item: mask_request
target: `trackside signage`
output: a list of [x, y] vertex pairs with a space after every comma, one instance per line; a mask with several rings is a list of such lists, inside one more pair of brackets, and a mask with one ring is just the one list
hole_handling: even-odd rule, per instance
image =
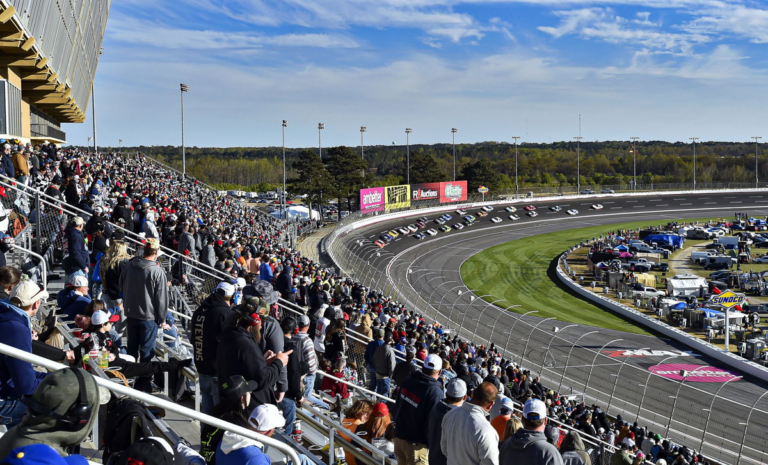
[[437, 201], [440, 197], [440, 183], [428, 183], [424, 184], [414, 184], [410, 185], [411, 189], [411, 201], [414, 202], [430, 200]]
[[746, 296], [743, 294], [739, 294], [729, 290], [727, 290], [720, 294], [712, 296], [707, 302], [708, 305], [717, 306], [728, 309], [738, 306], [743, 306], [746, 302]]
[[692, 382], [717, 383], [723, 383], [740, 379], [741, 376], [727, 370], [715, 367], [690, 364], [661, 364], [648, 367], [649, 371], [665, 378], [679, 381]]
[[363, 189], [360, 192], [360, 206], [361, 212], [366, 213], [376, 212], [384, 210], [385, 197], [384, 192], [384, 188], [380, 187]]
[[446, 203], [466, 201], [467, 199], [467, 181], [456, 181], [452, 182], [440, 182], [440, 203]]

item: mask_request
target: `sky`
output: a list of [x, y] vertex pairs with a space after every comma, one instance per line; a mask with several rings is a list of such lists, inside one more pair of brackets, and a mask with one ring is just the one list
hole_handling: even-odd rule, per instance
[[[451, 128], [457, 128], [456, 142], [511, 141], [544, 143], [573, 140], [579, 134], [585, 141], [628, 140], [633, 136], [643, 140], [690, 141], [750, 141], [752, 136], [765, 136], [768, 117], [768, 3], [762, 0], [315, 0], [115, 0], [112, 6], [95, 82], [97, 137], [100, 146], [162, 145], [181, 145], [180, 82], [190, 86], [185, 96], [185, 145], [206, 147], [251, 146], [281, 146], [281, 120], [289, 120], [285, 133], [287, 147], [318, 146], [318, 123], [324, 123], [322, 146], [360, 146], [360, 126], [366, 126], [365, 145], [405, 144], [405, 127], [412, 128], [411, 144], [451, 143]], [[64, 124], [70, 144], [85, 145], [93, 130], [90, 105], [85, 124]]]

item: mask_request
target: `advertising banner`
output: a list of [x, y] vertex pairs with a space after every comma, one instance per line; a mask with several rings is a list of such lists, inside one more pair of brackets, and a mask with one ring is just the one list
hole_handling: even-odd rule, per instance
[[457, 181], [453, 182], [441, 182], [440, 185], [439, 195], [440, 203], [462, 202], [467, 200], [467, 181]]
[[411, 202], [414, 202], [430, 200], [439, 200], [440, 183], [427, 183], [423, 184], [410, 184]]
[[385, 206], [387, 211], [405, 208], [409, 207], [411, 198], [409, 194], [410, 186], [408, 185], [399, 185], [395, 186], [388, 186], [384, 188], [385, 192]]
[[380, 187], [374, 188], [360, 189], [360, 208], [362, 213], [368, 213], [382, 211], [384, 210], [385, 197], [384, 196], [384, 188]]

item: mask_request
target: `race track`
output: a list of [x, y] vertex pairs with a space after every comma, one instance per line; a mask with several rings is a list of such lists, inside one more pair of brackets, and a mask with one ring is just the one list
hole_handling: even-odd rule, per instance
[[[759, 218], [768, 214], [768, 193], [735, 193], [727, 192], [634, 197], [606, 196], [597, 198], [563, 199], [558, 202], [514, 202], [521, 220], [512, 222], [502, 210], [507, 204], [494, 207], [495, 211], [474, 226], [417, 241], [409, 236], [397, 238], [381, 252], [370, 244], [385, 230], [412, 223], [422, 215], [415, 211], [412, 217], [365, 227], [336, 240], [355, 253], [357, 262], [373, 266], [399, 298], [478, 343], [495, 343], [517, 362], [523, 353], [523, 366], [541, 375], [545, 385], [560, 392], [583, 395], [587, 403], [597, 403], [611, 415], [622, 414], [625, 420], [647, 425], [652, 431], [694, 448], [719, 462], [752, 464], [768, 462], [768, 400], [766, 383], [717, 370], [698, 368], [708, 366], [726, 368], [707, 358], [691, 353], [688, 347], [671, 340], [540, 319], [533, 314], [521, 317], [477, 298], [470, 302], [471, 293], [461, 281], [460, 268], [463, 262], [480, 251], [516, 239], [557, 231], [600, 225], [606, 225], [645, 220], [652, 226], [674, 219], [716, 217], [732, 217], [737, 210]], [[682, 382], [650, 373], [649, 367], [660, 364], [669, 365], [664, 371], [671, 376], [681, 368], [694, 373]], [[521, 208], [528, 203], [535, 203], [539, 214], [538, 218], [527, 218]], [[577, 208], [581, 214], [572, 218], [564, 213], [569, 208]], [[371, 287], [386, 288], [371, 275]], [[489, 222], [494, 215], [505, 219], [500, 225]], [[605, 209], [598, 211], [589, 208], [594, 203], [601, 203]], [[550, 205], [562, 206], [562, 212], [549, 212]], [[648, 349], [627, 355], [626, 350]], [[430, 221], [440, 214], [427, 215]]]

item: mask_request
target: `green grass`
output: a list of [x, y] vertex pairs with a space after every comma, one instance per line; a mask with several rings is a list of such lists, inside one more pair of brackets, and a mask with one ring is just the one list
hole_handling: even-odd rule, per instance
[[555, 274], [556, 258], [569, 247], [583, 240], [599, 236], [615, 229], [634, 229], [647, 226], [649, 222], [643, 221], [606, 226], [591, 227], [544, 234], [516, 240], [488, 249], [473, 256], [461, 266], [462, 279], [469, 288], [477, 290], [476, 295], [493, 295], [485, 300], [490, 301], [502, 298], [507, 301], [496, 304], [500, 306], [521, 305], [510, 310], [520, 314], [535, 310], [539, 312], [534, 315], [544, 318], [554, 317], [561, 321], [587, 325], [645, 335], [656, 335], [644, 328], [611, 312], [583, 299], [562, 285]]

